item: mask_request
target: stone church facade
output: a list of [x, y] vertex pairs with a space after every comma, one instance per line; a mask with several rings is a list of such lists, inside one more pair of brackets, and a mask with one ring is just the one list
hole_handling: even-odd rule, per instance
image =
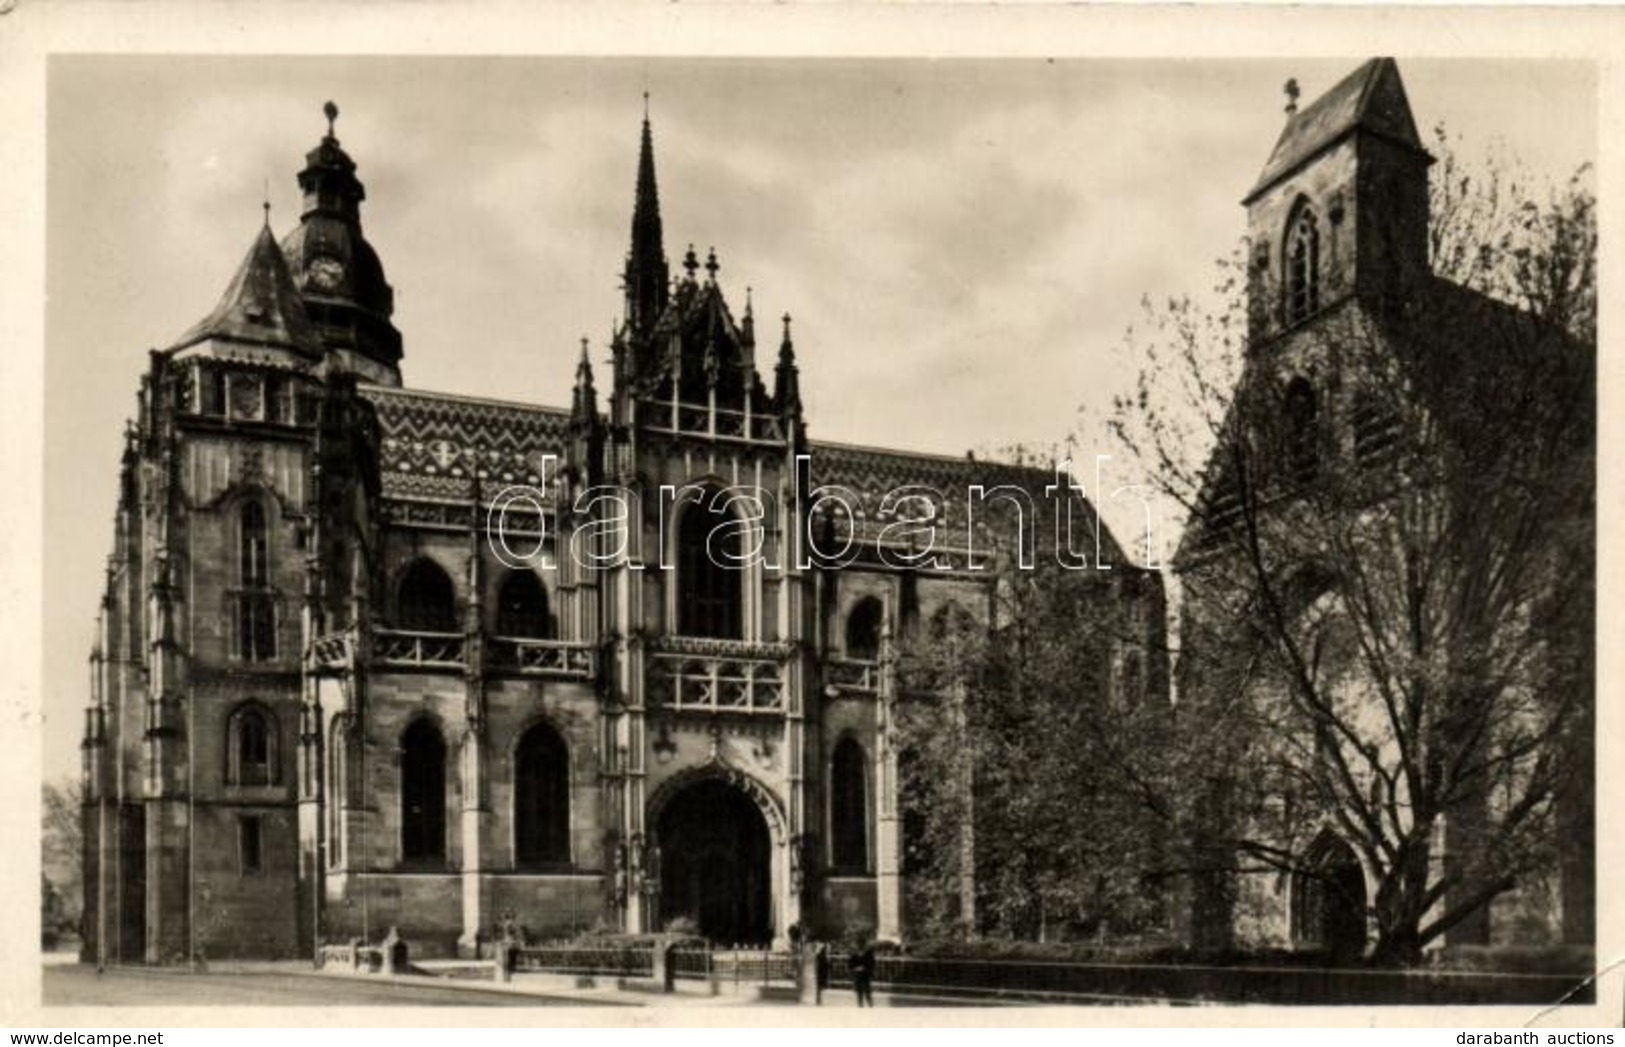
[[[784, 942], [795, 925], [828, 935], [859, 924], [896, 938], [904, 928], [897, 747], [891, 729], [899, 647], [950, 604], [986, 614], [988, 550], [971, 537], [977, 484], [1042, 500], [1054, 476], [1028, 469], [808, 440], [789, 316], [770, 326], [760, 364], [752, 302], [736, 317], [717, 280], [718, 262], [688, 249], [674, 274], [665, 251], [649, 122], [643, 124], [624, 302], [602, 391], [583, 345], [567, 410], [406, 389], [391, 286], [360, 225], [363, 186], [332, 130], [330, 125], [297, 177], [305, 198], [298, 227], [279, 241], [266, 222], [215, 310], [169, 348], [152, 352], [126, 439], [84, 738], [87, 954], [135, 962], [176, 962], [190, 956], [306, 956], [320, 942], [379, 938], [392, 926], [425, 953], [469, 952], [509, 915], [539, 937], [594, 927], [653, 932], [685, 917], [715, 941]], [[1161, 616], [1144, 615], [1146, 636], [1106, 650], [1125, 686], [1143, 687]], [[939, 527], [924, 559], [918, 524], [903, 527], [888, 492], [928, 490]], [[1125, 570], [1099, 588], [1102, 600], [1161, 601], [1155, 575]]]

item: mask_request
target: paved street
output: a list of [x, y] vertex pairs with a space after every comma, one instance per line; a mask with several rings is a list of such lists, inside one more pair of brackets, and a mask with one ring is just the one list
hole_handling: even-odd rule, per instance
[[[540, 976], [523, 977], [513, 991], [485, 987], [464, 981], [439, 986], [426, 979], [397, 980], [319, 976], [289, 963], [281, 972], [271, 964], [259, 969], [194, 974], [171, 969], [153, 970], [131, 967], [110, 969], [98, 976], [93, 967], [75, 964], [48, 963], [43, 970], [43, 993], [45, 1006], [401, 1006], [524, 1007], [603, 1006], [715, 1008], [797, 1006], [792, 1001], [726, 993], [713, 997], [686, 992], [667, 997], [607, 988], [571, 991], [561, 977], [557, 993], [539, 982]], [[971, 1007], [1010, 1006], [1012, 1001], [954, 999], [936, 996], [876, 993], [876, 1004], [881, 1007]], [[852, 991], [837, 989], [825, 993], [823, 1008], [855, 1008]]]
[[320, 977], [308, 974], [264, 972], [196, 974], [128, 968], [111, 969], [98, 976], [93, 966], [45, 966], [42, 993], [45, 1006], [80, 1005], [148, 1006], [496, 1006], [515, 1007], [615, 1005], [611, 1002], [487, 991], [466, 987], [438, 987], [419, 984]]

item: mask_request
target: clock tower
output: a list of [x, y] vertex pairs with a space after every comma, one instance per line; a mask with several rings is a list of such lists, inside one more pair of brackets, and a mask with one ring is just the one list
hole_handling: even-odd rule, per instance
[[303, 200], [300, 225], [280, 244], [295, 284], [327, 350], [329, 371], [352, 373], [365, 380], [391, 386], [400, 386], [401, 336], [392, 324], [393, 294], [377, 255], [362, 233], [358, 206], [365, 197], [364, 187], [355, 174], [356, 166], [333, 133], [339, 108], [329, 101], [324, 107], [329, 129], [316, 148], [307, 154], [305, 168], [298, 174]]

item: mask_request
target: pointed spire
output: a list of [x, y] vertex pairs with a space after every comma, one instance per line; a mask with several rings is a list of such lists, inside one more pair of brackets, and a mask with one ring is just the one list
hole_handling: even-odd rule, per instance
[[572, 424], [589, 424], [597, 417], [597, 400], [589, 353], [589, 340], [584, 336], [581, 340], [581, 350], [573, 393], [572, 410]]
[[799, 374], [791, 334], [791, 316], [787, 312], [783, 317], [783, 334], [775, 374], [775, 400], [782, 414], [799, 414], [802, 405], [799, 392]]
[[663, 235], [653, 154], [652, 131], [648, 113], [648, 95], [644, 93], [645, 110], [642, 128], [630, 246], [624, 277], [628, 325], [635, 335], [644, 335], [652, 328], [666, 304], [669, 273], [663, 246]]
[[753, 348], [755, 343], [754, 338], [754, 322], [752, 298], [752, 287], [746, 286], [746, 300], [741, 322], [741, 342], [747, 348]]

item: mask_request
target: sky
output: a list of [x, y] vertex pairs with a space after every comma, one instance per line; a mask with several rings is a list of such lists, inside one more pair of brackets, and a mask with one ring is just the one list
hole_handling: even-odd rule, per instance
[[[675, 273], [686, 245], [718, 250], [721, 282], [738, 316], [751, 286], [765, 367], [781, 313], [791, 312], [811, 437], [940, 453], [992, 453], [1016, 443], [1047, 450], [1074, 436], [1080, 461], [1105, 447], [1092, 423], [1136, 373], [1124, 336], [1145, 300], [1202, 293], [1245, 229], [1241, 201], [1282, 129], [1285, 80], [1297, 78], [1306, 104], [1362, 60], [984, 60], [149, 57], [53, 55], [48, 65], [45, 420], [45, 770], [48, 780], [75, 773], [94, 616], [112, 529], [119, 447], [149, 349], [166, 347], [212, 308], [257, 234], [266, 199], [279, 237], [298, 221], [297, 172], [325, 129], [324, 101], [339, 105], [337, 132], [367, 189], [362, 222], [394, 288], [408, 387], [566, 406], [580, 338], [589, 337], [603, 387], [632, 207], [643, 91], [649, 93], [667, 253]], [[1596, 154], [1595, 70], [1580, 62], [1400, 59], [1419, 129], [1445, 122], [1471, 156], [1502, 147], [1537, 177], [1560, 181]]]

